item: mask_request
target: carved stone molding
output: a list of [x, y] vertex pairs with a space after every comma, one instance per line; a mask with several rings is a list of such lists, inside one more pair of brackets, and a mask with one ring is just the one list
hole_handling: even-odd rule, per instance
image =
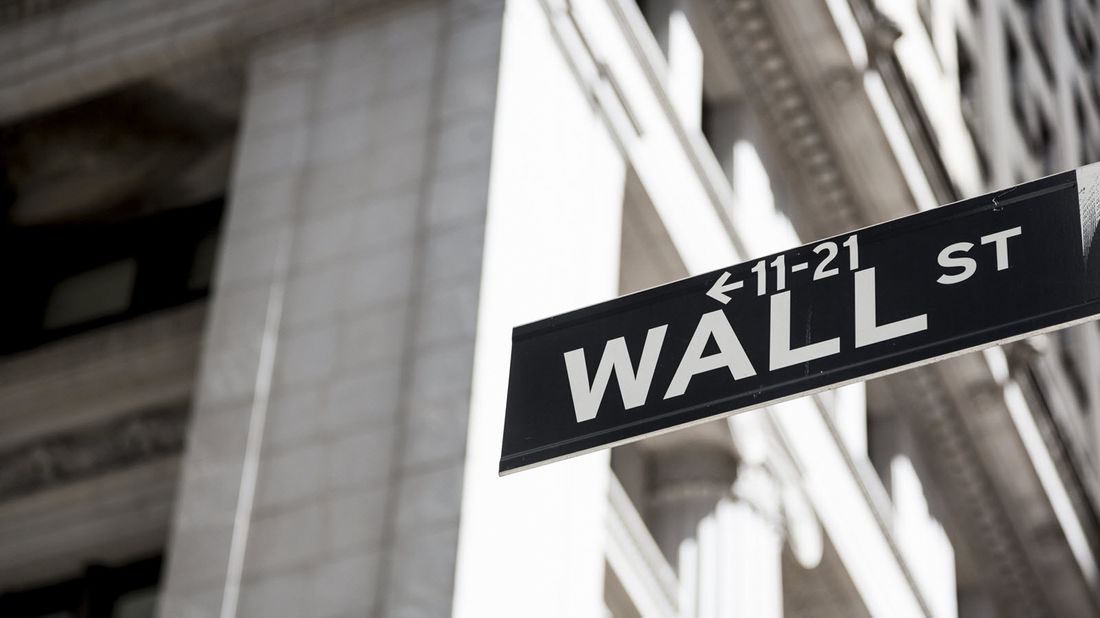
[[1022, 616], [1051, 615], [1020, 541], [975, 447], [958, 408], [944, 387], [935, 367], [921, 367], [887, 379], [898, 400], [907, 404], [899, 407], [898, 413], [905, 416], [916, 432], [940, 478], [948, 484], [943, 490], [946, 495], [955, 497], [950, 508], [954, 521], [964, 530], [967, 549], [979, 556], [983, 563], [985, 585], [995, 594], [1000, 610]]
[[[780, 21], [804, 10], [809, 30], [822, 15], [813, 15], [816, 4], [775, 3], [764, 0], [713, 0], [708, 4], [728, 52], [751, 87], [746, 90], [789, 163], [790, 177], [797, 180], [799, 198], [817, 235], [826, 235], [860, 227], [888, 213], [875, 203], [874, 196], [902, 195], [908, 193], [889, 178], [865, 178], [863, 174], [881, 168], [852, 166], [851, 142], [839, 137], [844, 118], [823, 118], [821, 110], [841, 105], [850, 98], [834, 89], [855, 88], [862, 76], [839, 61], [809, 62], [794, 49], [790, 37], [800, 29]], [[990, 592], [1005, 615], [1051, 615], [1051, 606], [1070, 607], [1062, 601], [1051, 603], [1049, 583], [1036, 578], [1036, 566], [1012, 519], [1013, 497], [992, 479], [998, 471], [991, 471], [964, 415], [972, 413], [967, 395], [954, 391], [939, 368], [930, 367], [889, 378], [900, 387], [905, 416], [924, 434], [925, 447], [941, 468], [944, 495], [949, 496], [962, 539], [979, 560]], [[814, 74], [814, 65], [837, 74]]]
[[799, 196], [808, 208], [816, 213], [814, 224], [818, 236], [830, 235], [864, 226], [869, 222], [861, 213], [828, 138], [817, 117], [805, 85], [800, 80], [771, 22], [765, 0], [712, 0], [711, 10], [728, 51], [752, 87], [747, 89], [756, 107], [760, 110], [785, 157], [791, 165], [791, 178], [801, 178]]
[[137, 465], [143, 462], [179, 454], [183, 449], [190, 406], [188, 401], [141, 411], [77, 430], [52, 435], [0, 451], [0, 502]]

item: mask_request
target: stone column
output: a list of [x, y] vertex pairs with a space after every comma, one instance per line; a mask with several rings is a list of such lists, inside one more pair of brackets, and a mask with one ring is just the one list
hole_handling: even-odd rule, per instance
[[721, 583], [718, 587], [719, 602], [715, 604], [715, 611], [700, 616], [715, 616], [777, 618], [783, 617], [783, 603], [781, 554], [784, 541], [780, 516], [780, 498], [777, 484], [764, 468], [740, 466], [732, 497], [722, 500], [716, 511], [721, 546], [725, 549]]
[[714, 445], [679, 444], [676, 449], [661, 453], [656, 458], [650, 516], [656, 540], [679, 575], [681, 586], [680, 603], [681, 615], [688, 618], [750, 617], [782, 617], [781, 554], [783, 542], [779, 517], [779, 496], [775, 483], [763, 469], [738, 464], [728, 450]]
[[196, 407], [185, 458], [160, 610], [161, 616], [421, 616], [451, 613], [488, 180], [503, 2], [387, 3], [373, 13], [263, 41], [250, 56], [245, 109], [196, 393]]

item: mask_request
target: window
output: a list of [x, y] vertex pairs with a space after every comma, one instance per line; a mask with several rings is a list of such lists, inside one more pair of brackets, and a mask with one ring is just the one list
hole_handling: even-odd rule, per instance
[[1020, 131], [1026, 135], [1028, 124], [1027, 120], [1025, 98], [1027, 90], [1024, 80], [1022, 64], [1020, 54], [1020, 46], [1010, 24], [1006, 22], [1004, 28], [1006, 43], [1006, 52], [1009, 75], [1009, 83], [1012, 114]]
[[1091, 158], [1089, 150], [1089, 128], [1085, 111], [1083, 99], [1083, 94], [1080, 90], [1075, 88], [1074, 91], [1074, 110], [1076, 123], [1075, 127], [1075, 131], [1078, 141], [1078, 158], [1077, 165], [1083, 165], [1089, 163]]
[[76, 223], [0, 227], [0, 289], [4, 290], [5, 303], [0, 304], [0, 354], [10, 354], [77, 333], [205, 297], [208, 292], [223, 205], [220, 199], [196, 206], [171, 209], [141, 216]]
[[978, 116], [978, 81], [974, 63], [968, 46], [962, 38], [957, 36], [956, 41], [957, 64], [958, 78], [962, 110], [965, 119], [970, 123], [975, 123]]
[[36, 588], [0, 594], [0, 616], [12, 618], [153, 618], [156, 614], [157, 595], [163, 559], [156, 557], [121, 566], [90, 566], [80, 578]]
[[1051, 124], [1044, 113], [1039, 112], [1037, 116], [1036, 128], [1029, 133], [1028, 145], [1032, 155], [1038, 162], [1043, 173], [1051, 173], [1055, 168], [1055, 141]]
[[46, 305], [43, 325], [46, 330], [54, 330], [125, 312], [131, 304], [136, 265], [134, 258], [128, 258], [97, 267], [66, 278], [57, 283], [50, 293]]
[[971, 138], [974, 146], [980, 177], [983, 185], [988, 185], [991, 180], [991, 168], [989, 160], [983, 146], [973, 138], [973, 132], [971, 132]]
[[1087, 15], [1081, 15], [1076, 4], [1068, 3], [1064, 12], [1066, 22], [1065, 26], [1072, 46], [1080, 62], [1086, 66], [1091, 66], [1095, 58], [1095, 42], [1093, 36], [1089, 31], [1088, 25], [1089, 21]]
[[667, 0], [637, 0], [637, 4], [667, 61], [669, 53], [669, 20], [673, 5]]
[[956, 41], [957, 64], [962, 116], [974, 146], [982, 184], [989, 184], [991, 171], [988, 158], [981, 143], [974, 137], [979, 134], [978, 81], [973, 61], [968, 47], [962, 38], [957, 36]]
[[1076, 334], [1071, 329], [1059, 331], [1060, 359], [1065, 369], [1065, 373], [1068, 379], [1076, 401], [1079, 407], [1087, 413], [1090, 409], [1088, 391], [1085, 381], [1085, 375], [1073, 349], [1072, 337]]
[[1091, 88], [1090, 88], [1092, 99], [1094, 105], [1100, 106], [1100, 76], [1096, 76], [1092, 79], [1087, 80], [1089, 81]]
[[1047, 80], [1053, 83], [1054, 75], [1053, 66], [1045, 42], [1047, 37], [1044, 36], [1043, 16], [1044, 0], [1022, 0], [1022, 7], [1026, 13], [1029, 37], [1041, 68]]

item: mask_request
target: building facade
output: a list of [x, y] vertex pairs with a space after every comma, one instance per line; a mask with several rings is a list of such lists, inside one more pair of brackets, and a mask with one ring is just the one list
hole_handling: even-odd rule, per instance
[[13, 616], [719, 617], [1100, 616], [1100, 331], [1095, 322], [501, 478], [497, 474], [512, 326], [1096, 160], [1100, 155], [1100, 70], [1095, 57], [1100, 15], [1093, 0], [275, 0], [3, 0], [0, 4], [0, 275], [5, 289], [0, 332], [0, 615]]

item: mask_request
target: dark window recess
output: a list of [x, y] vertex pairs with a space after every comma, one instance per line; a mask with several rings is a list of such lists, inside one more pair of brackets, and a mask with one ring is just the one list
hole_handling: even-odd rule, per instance
[[205, 297], [209, 290], [214, 249], [224, 206], [220, 199], [200, 205], [122, 219], [19, 227], [0, 227], [0, 283], [6, 300], [0, 306], [0, 355], [18, 352], [57, 339]]
[[869, 409], [865, 417], [866, 425], [867, 447], [868, 457], [874, 469], [888, 494], [893, 495], [891, 465], [895, 457], [899, 452], [899, 433], [898, 420], [895, 415], [884, 412]]
[[1064, 13], [1066, 22], [1065, 27], [1070, 36], [1072, 46], [1081, 63], [1091, 67], [1096, 56], [1096, 46], [1094, 38], [1087, 26], [1088, 18], [1077, 10], [1077, 5], [1068, 4]]
[[989, 161], [982, 144], [975, 137], [980, 134], [979, 125], [978, 81], [972, 57], [965, 42], [960, 37], [956, 37], [956, 46], [961, 107], [963, 118], [975, 149], [979, 171], [983, 185], [988, 185], [991, 179], [991, 171]]
[[972, 129], [971, 132], [971, 139], [974, 146], [980, 176], [983, 186], [988, 186], [991, 181], [991, 168], [989, 160], [983, 146], [979, 142], [974, 139]]
[[966, 44], [961, 37], [956, 37], [956, 46], [958, 70], [958, 77], [963, 116], [970, 122], [976, 122], [978, 115], [978, 81], [974, 63], [972, 57]]
[[1060, 359], [1065, 369], [1066, 374], [1079, 407], [1087, 413], [1090, 409], [1088, 392], [1083, 371], [1071, 347], [1072, 331], [1063, 330], [1059, 333], [1060, 337]]
[[1036, 128], [1029, 132], [1028, 147], [1034, 157], [1039, 163], [1043, 173], [1052, 173], [1055, 168], [1055, 141], [1051, 124], [1044, 114], [1040, 112], [1037, 116]]
[[1043, 8], [1045, 4], [1044, 0], [1023, 0], [1021, 3], [1026, 13], [1029, 37], [1041, 68], [1048, 82], [1054, 82], [1054, 69], [1045, 42], [1043, 22]]
[[1025, 97], [1028, 91], [1025, 84], [1020, 53], [1020, 46], [1010, 24], [1006, 23], [1004, 28], [1006, 39], [1006, 52], [1010, 79], [1009, 83], [1012, 114], [1021, 132], [1026, 135], [1028, 125], [1026, 111]]
[[7, 618], [62, 618], [153, 618], [156, 614], [156, 603], [163, 559], [157, 557], [117, 567], [90, 566], [80, 578], [38, 588], [0, 593], [0, 616]]
[[1075, 131], [1078, 138], [1078, 158], [1077, 165], [1084, 165], [1091, 162], [1091, 155], [1089, 145], [1089, 128], [1083, 100], [1083, 93], [1078, 89], [1074, 89], [1074, 109], [1076, 125]]
[[727, 144], [720, 144], [716, 143], [715, 134], [715, 127], [718, 116], [715, 105], [708, 96], [703, 96], [701, 109], [700, 124], [701, 130], [711, 150], [719, 162], [724, 164], [725, 158], [719, 149], [728, 146]]
[[1092, 97], [1093, 104], [1099, 108], [1100, 108], [1100, 76], [1095, 77], [1097, 78], [1087, 80], [1090, 82], [1090, 89]]
[[658, 43], [667, 61], [669, 52], [669, 23], [672, 4], [666, 0], [635, 0], [651, 31]]

